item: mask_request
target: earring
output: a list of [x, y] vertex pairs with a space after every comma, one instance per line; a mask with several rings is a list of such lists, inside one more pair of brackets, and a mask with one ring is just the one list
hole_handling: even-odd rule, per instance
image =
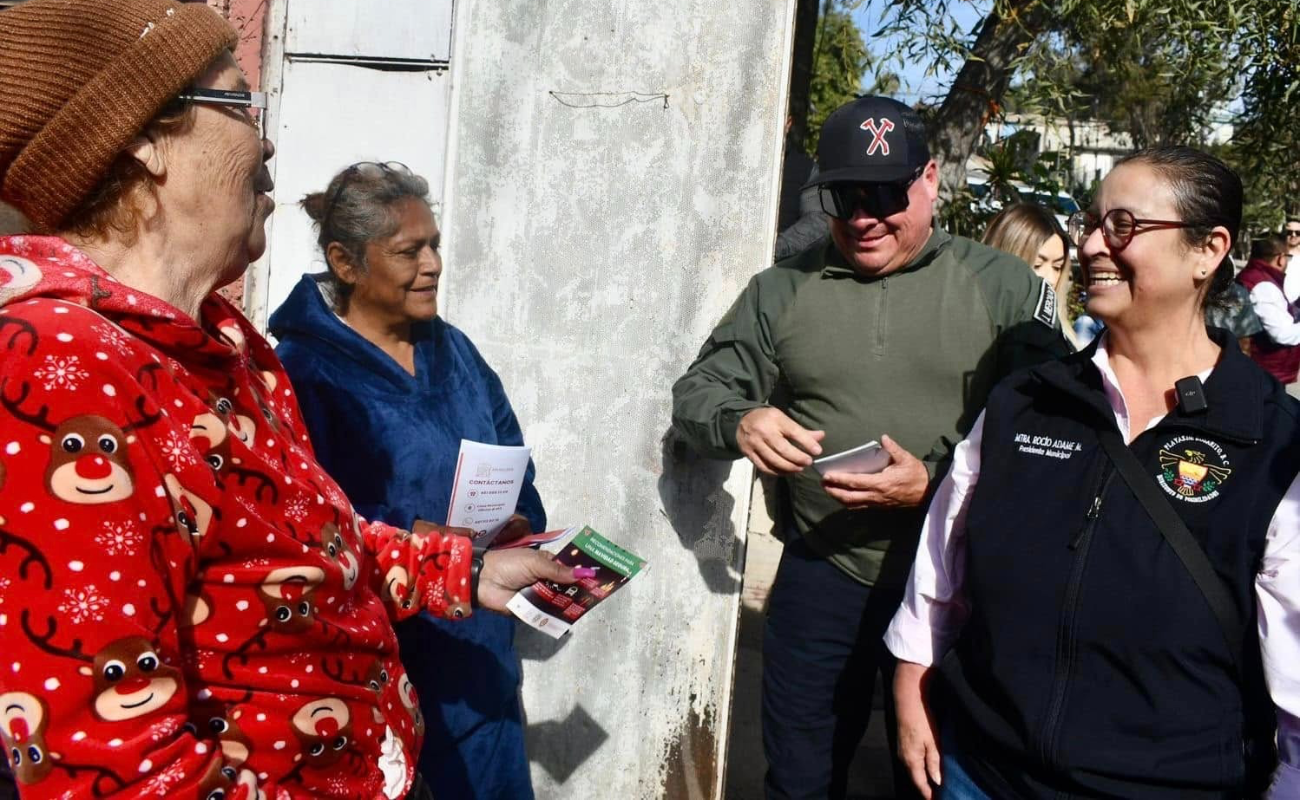
[[1198, 275], [1202, 278], [1206, 278], [1208, 274], [1208, 272], [1204, 270], [1202, 270]]

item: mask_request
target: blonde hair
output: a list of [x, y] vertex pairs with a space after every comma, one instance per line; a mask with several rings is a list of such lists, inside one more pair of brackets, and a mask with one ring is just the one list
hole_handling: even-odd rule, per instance
[[1007, 206], [990, 221], [981, 240], [987, 245], [1016, 256], [1032, 266], [1041, 247], [1053, 236], [1059, 237], [1063, 245], [1066, 263], [1056, 286], [1052, 287], [1057, 295], [1062, 331], [1070, 341], [1074, 342], [1073, 326], [1068, 309], [1068, 299], [1072, 284], [1069, 239], [1050, 210], [1039, 204], [1023, 202]]

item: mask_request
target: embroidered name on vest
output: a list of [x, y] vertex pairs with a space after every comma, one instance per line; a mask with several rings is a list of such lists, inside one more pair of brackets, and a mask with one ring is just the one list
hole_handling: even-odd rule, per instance
[[1069, 440], [1055, 439], [1049, 436], [1040, 436], [1021, 433], [1017, 433], [1014, 440], [1018, 447], [1019, 452], [1064, 460], [1071, 458], [1073, 454], [1082, 450], [1081, 443]]
[[1045, 281], [1040, 281], [1040, 290], [1033, 318], [1050, 328], [1055, 328], [1057, 324], [1057, 299], [1053, 288]]
[[1159, 452], [1160, 472], [1157, 477], [1160, 485], [1171, 497], [1190, 503], [1205, 503], [1219, 496], [1219, 488], [1232, 472], [1230, 461], [1218, 444], [1205, 439], [1191, 436], [1178, 436], [1162, 446]]

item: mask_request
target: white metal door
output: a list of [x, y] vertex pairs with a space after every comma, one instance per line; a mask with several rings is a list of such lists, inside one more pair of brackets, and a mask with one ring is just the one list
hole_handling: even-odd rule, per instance
[[452, 29], [451, 0], [271, 0], [263, 85], [272, 96], [267, 129], [278, 150], [272, 164], [277, 209], [271, 220], [268, 256], [250, 272], [245, 308], [256, 324], [264, 329], [268, 314], [280, 305], [303, 274], [325, 270], [311, 221], [297, 204], [307, 193], [324, 190], [333, 174], [358, 161], [400, 161], [428, 180], [433, 201], [441, 200], [450, 88], [448, 70]]
[[304, 0], [290, 0], [286, 33], [286, 49], [291, 53], [357, 58], [368, 57], [446, 63], [450, 57], [452, 18], [451, 0]]

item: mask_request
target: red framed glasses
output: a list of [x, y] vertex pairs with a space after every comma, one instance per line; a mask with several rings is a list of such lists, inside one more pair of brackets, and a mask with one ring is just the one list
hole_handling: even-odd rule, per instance
[[1100, 226], [1107, 243], [1113, 250], [1120, 250], [1126, 247], [1135, 235], [1152, 230], [1189, 228], [1195, 225], [1181, 221], [1138, 218], [1126, 209], [1112, 209], [1099, 219], [1091, 211], [1077, 211], [1068, 218], [1067, 231], [1070, 240], [1080, 248], [1096, 229]]

